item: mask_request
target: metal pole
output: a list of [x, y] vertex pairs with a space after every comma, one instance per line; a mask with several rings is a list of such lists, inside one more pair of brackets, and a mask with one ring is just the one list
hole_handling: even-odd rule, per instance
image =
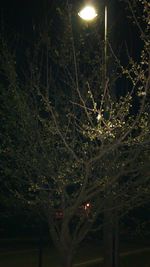
[[42, 265], [43, 261], [43, 234], [42, 227], [40, 224], [39, 235], [39, 243], [38, 258], [38, 267], [42, 267], [43, 263]]
[[107, 26], [108, 22], [107, 13], [107, 6], [105, 6], [105, 29], [104, 44], [104, 74], [105, 82], [106, 84], [107, 72]]

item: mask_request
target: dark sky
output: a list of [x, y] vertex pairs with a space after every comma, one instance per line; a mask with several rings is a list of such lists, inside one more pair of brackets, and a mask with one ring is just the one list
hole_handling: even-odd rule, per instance
[[40, 20], [42, 16], [43, 9], [43, 5], [44, 4], [40, 5], [40, 1], [30, 0], [6, 0], [4, 1], [2, 0], [1, 5], [1, 13], [2, 19], [4, 22], [4, 24], [8, 25], [9, 29], [15, 29], [18, 31], [26, 31], [30, 30], [31, 25], [34, 23], [34, 20]]
[[[55, 18], [55, 5], [59, 6], [66, 1], [60, 0], [2, 0], [0, 5], [1, 9], [0, 16], [1, 14], [1, 24], [7, 33], [13, 32], [17, 32], [20, 34], [30, 38], [34, 25], [42, 23], [45, 17], [46, 13], [50, 18]], [[104, 5], [107, 1], [108, 9], [108, 27], [111, 32], [112, 40], [116, 46], [121, 45], [121, 46], [126, 42], [127, 42], [130, 53], [136, 56], [138, 52], [138, 35], [132, 24], [126, 17], [127, 14], [125, 10], [125, 5], [118, 0], [114, 0], [110, 1], [106, 0], [101, 1], [97, 0], [90, 0], [97, 6], [99, 10], [99, 17], [100, 23], [104, 18], [100, 16], [104, 13]], [[75, 14], [77, 14], [78, 8], [85, 2], [89, 0], [70, 0], [70, 4], [72, 1], [72, 8]], [[102, 27], [102, 25], [99, 26]]]
[[[45, 14], [45, 12], [49, 13], [52, 16], [56, 15], [53, 13], [55, 4], [59, 6], [61, 2], [62, 5], [63, 0], [30, 0], [1, 0], [1, 15], [3, 15], [5, 21], [10, 22], [8, 23], [14, 27], [22, 28], [20, 27], [28, 28], [32, 21], [37, 20], [35, 21], [40, 21]], [[124, 8], [122, 4], [121, 5], [119, 0], [114, 0], [112, 1], [108, 1], [109, 5], [108, 3], [109, 26], [110, 27], [117, 25], [118, 23], [122, 23], [122, 19], [124, 15]], [[92, 2], [96, 4], [99, 9], [100, 17], [104, 12], [103, 13], [104, 5], [104, 1], [93, 0]], [[73, 10], [77, 10], [78, 12], [78, 7], [82, 5], [85, 1], [83, 0], [78, 0], [74, 1], [74, 0], [72, 2], [72, 6]]]

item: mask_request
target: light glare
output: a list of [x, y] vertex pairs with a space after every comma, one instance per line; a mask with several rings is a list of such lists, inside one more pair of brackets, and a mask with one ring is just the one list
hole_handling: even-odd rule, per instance
[[96, 10], [95, 11], [94, 7], [90, 6], [87, 6], [81, 10], [78, 14], [83, 20], [85, 20], [89, 21], [94, 19], [97, 15]]

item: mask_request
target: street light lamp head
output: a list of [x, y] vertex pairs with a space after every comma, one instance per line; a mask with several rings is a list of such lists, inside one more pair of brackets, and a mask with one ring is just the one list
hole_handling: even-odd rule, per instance
[[78, 14], [83, 20], [90, 21], [94, 19], [97, 15], [95, 8], [91, 6], [85, 6]]

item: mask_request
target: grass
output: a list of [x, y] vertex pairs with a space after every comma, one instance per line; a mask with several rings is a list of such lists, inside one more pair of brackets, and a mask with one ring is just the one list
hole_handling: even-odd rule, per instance
[[[17, 247], [14, 251], [13, 249], [8, 251], [5, 248], [5, 251], [1, 251], [0, 254], [0, 266], [3, 267], [37, 267], [38, 265], [38, 251], [39, 250], [35, 249], [35, 246], [31, 246], [30, 250], [25, 247], [19, 248]], [[78, 253], [78, 257], [75, 259], [75, 263], [76, 267], [102, 267], [103, 262], [97, 259], [102, 257], [102, 255], [99, 246], [92, 246], [89, 244], [87, 244], [82, 247]], [[120, 261], [120, 267], [150, 267], [150, 249], [146, 251], [147, 250], [139, 252], [139, 248], [135, 253], [126, 255], [122, 255]], [[59, 257], [56, 251], [52, 248], [46, 248], [45, 250], [44, 248], [43, 261], [43, 267], [59, 267]], [[132, 248], [131, 252], [134, 249]], [[125, 251], [129, 251], [129, 249], [127, 250]], [[81, 265], [78, 263], [82, 263]]]
[[134, 267], [150, 267], [150, 249], [149, 251], [147, 250], [148, 251], [139, 252], [135, 254], [133, 254], [127, 255], [122, 257], [120, 267], [131, 267], [129, 266]]
[[[38, 265], [38, 249], [32, 248], [31, 250], [31, 247], [29, 251], [29, 249], [23, 249], [21, 252], [21, 250], [5, 252], [0, 253], [0, 267], [37, 267]], [[43, 257], [43, 267], [50, 267], [48, 266], [54, 267], [59, 267], [58, 256], [55, 250], [53, 249], [48, 249], [48, 248], [44, 250]]]
[[[120, 263], [119, 267], [150, 267], [150, 249], [149, 251], [145, 251], [139, 252], [135, 254], [135, 253], [129, 255], [125, 255], [120, 257]], [[98, 258], [97, 260], [89, 261], [89, 263], [84, 262], [86, 263], [84, 264], [78, 265], [75, 267], [103, 267], [103, 260], [99, 261], [98, 262]]]

